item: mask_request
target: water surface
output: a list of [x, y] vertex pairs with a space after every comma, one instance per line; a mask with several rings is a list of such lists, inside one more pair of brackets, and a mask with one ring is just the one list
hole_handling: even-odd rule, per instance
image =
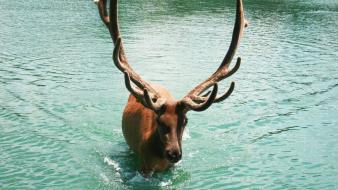
[[[338, 189], [338, 50], [338, 3], [334, 0], [285, 0], [275, 1], [267, 0], [245, 1], [245, 12], [250, 24], [246, 31], [237, 55], [241, 56], [243, 64], [235, 75], [221, 83], [221, 90], [228, 88], [231, 81], [236, 81], [236, 87], [232, 96], [222, 103], [214, 105], [203, 113], [191, 112], [183, 144], [183, 161], [166, 173], [156, 174], [151, 179], [144, 179], [137, 173], [137, 158], [127, 147], [121, 131], [121, 114], [128, 95], [123, 82], [123, 75], [113, 66], [111, 58], [112, 44], [107, 31], [99, 18], [95, 5], [89, 0], [65, 1], [38, 1], [28, 0], [10, 1], [0, 0], [0, 189], [230, 189]], [[225, 0], [146, 0], [122, 1], [120, 6], [121, 26], [128, 57], [134, 69], [147, 80], [167, 87], [177, 99], [182, 98], [187, 92], [213, 72], [221, 61], [229, 44], [235, 12], [235, 1]]]

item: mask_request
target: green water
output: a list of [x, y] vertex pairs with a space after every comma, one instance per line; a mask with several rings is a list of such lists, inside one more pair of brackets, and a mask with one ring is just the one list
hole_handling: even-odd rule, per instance
[[[338, 189], [338, 2], [334, 0], [266, 0], [244, 1], [246, 16], [250, 23], [237, 54], [242, 57], [243, 64], [237, 73], [221, 84], [222, 90], [228, 88], [231, 81], [237, 81], [233, 95], [223, 103], [214, 105], [203, 113], [192, 112], [188, 114], [189, 122], [183, 143], [183, 160], [167, 172], [155, 175], [149, 179], [142, 178], [137, 172], [137, 161], [135, 156], [127, 147], [121, 131], [121, 114], [127, 99], [128, 93], [123, 83], [123, 76], [113, 65], [111, 59], [112, 45], [107, 31], [99, 18], [95, 5], [89, 0], [64, 1], [0, 0], [0, 189], [312, 189]], [[130, 63], [146, 80], [166, 86], [177, 99], [181, 97], [216, 69], [229, 45], [234, 19], [234, 0], [137, 0], [120, 2], [121, 28]]]

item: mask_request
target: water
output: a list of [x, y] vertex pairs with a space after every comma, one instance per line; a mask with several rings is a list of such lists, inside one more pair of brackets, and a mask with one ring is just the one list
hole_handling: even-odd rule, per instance
[[[0, 0], [0, 189], [338, 189], [338, 36], [338, 3], [334, 0], [289, 0], [271, 1], [267, 0], [245, 1], [246, 16], [250, 23], [237, 54], [242, 57], [243, 63], [239, 71], [229, 79], [221, 83], [222, 89], [227, 89], [231, 81], [236, 81], [236, 87], [232, 96], [223, 103], [214, 105], [203, 113], [190, 112], [189, 121], [183, 144], [183, 160], [175, 167], [164, 173], [156, 174], [151, 179], [144, 179], [137, 172], [138, 162], [135, 155], [128, 148], [121, 133], [121, 114], [128, 95], [123, 83], [123, 75], [113, 66], [111, 58], [112, 46], [108, 33], [98, 16], [95, 5], [89, 0], [67, 1], [63, 0], [53, 1], [12, 1]], [[196, 0], [190, 1], [138, 0], [121, 2], [121, 27], [130, 64], [147, 80], [166, 86], [176, 98], [180, 98], [217, 68], [229, 44], [234, 18], [234, 0]]]

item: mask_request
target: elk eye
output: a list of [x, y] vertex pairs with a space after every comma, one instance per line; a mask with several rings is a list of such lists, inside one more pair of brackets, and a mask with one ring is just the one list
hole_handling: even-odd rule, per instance
[[156, 119], [156, 120], [158, 124], [162, 131], [163, 130], [165, 132], [169, 132], [169, 127], [162, 122], [158, 119]]

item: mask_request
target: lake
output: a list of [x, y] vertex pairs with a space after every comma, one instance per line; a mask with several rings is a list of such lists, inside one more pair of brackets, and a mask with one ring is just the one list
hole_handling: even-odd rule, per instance
[[[107, 30], [100, 20], [96, 5], [90, 0], [64, 1], [0, 0], [0, 189], [338, 189], [338, 2], [334, 0], [257, 0], [244, 2], [245, 15], [249, 23], [236, 55], [242, 58], [241, 68], [234, 75], [220, 83], [220, 90], [226, 90], [233, 80], [237, 83], [232, 95], [222, 103], [212, 105], [206, 112], [188, 112], [189, 123], [183, 136], [183, 160], [166, 172], [154, 174], [151, 178], [145, 179], [137, 172], [139, 164], [136, 155], [129, 150], [124, 140], [121, 128], [122, 113], [129, 94], [124, 85], [123, 75], [114, 65], [111, 58], [113, 46]], [[120, 24], [127, 55], [132, 66], [147, 81], [165, 86], [178, 100], [195, 86], [216, 70], [229, 46], [235, 15], [235, 0], [136, 0], [120, 2]]]

